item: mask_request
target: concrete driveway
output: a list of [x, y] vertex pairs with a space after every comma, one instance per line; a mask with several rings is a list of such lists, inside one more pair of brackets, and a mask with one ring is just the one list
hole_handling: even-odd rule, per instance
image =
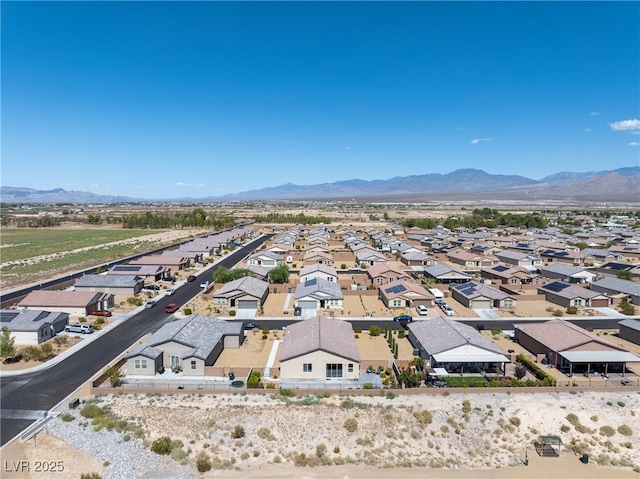
[[473, 309], [473, 311], [477, 313], [480, 318], [490, 320], [498, 320], [503, 319], [494, 311], [490, 309]]

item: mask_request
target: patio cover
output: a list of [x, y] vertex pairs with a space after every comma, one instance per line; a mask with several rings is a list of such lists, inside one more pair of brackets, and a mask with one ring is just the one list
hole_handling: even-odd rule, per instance
[[433, 358], [439, 363], [449, 363], [453, 362], [474, 363], [496, 362], [500, 363], [509, 362], [509, 360], [505, 355], [486, 350], [469, 344], [467, 344], [444, 352], [433, 354]]
[[557, 353], [571, 363], [617, 363], [640, 362], [640, 357], [638, 357], [629, 352], [623, 351], [566, 351]]

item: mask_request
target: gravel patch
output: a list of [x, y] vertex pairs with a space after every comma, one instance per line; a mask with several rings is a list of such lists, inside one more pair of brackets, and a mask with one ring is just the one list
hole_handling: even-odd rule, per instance
[[143, 446], [142, 440], [133, 437], [128, 441], [123, 441], [123, 434], [105, 429], [95, 432], [90, 424], [85, 426], [80, 425], [87, 419], [77, 415], [75, 421], [65, 422], [58, 418], [49, 425], [49, 433], [63, 440], [73, 447], [96, 457], [108, 463], [102, 473], [102, 479], [186, 479], [198, 476], [194, 466], [182, 465], [167, 456], [158, 455]]

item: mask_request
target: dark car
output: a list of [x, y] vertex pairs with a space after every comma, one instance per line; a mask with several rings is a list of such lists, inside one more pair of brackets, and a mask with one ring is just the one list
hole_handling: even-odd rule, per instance
[[106, 310], [98, 310], [100, 311], [95, 311], [90, 314], [94, 316], [107, 317], [111, 317], [112, 315], [112, 313], [110, 311]]
[[245, 330], [260, 329], [260, 325], [256, 322], [249, 321], [245, 321], [244, 323], [243, 321], [243, 329]]
[[166, 276], [162, 281], [174, 283], [176, 282], [176, 277], [174, 276]]
[[301, 316], [302, 312], [302, 311], [301, 307], [295, 307], [294, 310], [294, 316]]
[[152, 285], [146, 285], [142, 288], [143, 290], [152, 291], [159, 291], [160, 289], [161, 288], [157, 285], [156, 285], [150, 284]]
[[236, 381], [232, 381], [231, 386], [234, 388], [240, 388], [244, 387], [244, 382], [241, 380], [234, 380]]
[[409, 322], [413, 321], [413, 320], [412, 316], [404, 314], [403, 315], [399, 315], [393, 318], [393, 321], [400, 322]]
[[165, 311], [167, 313], [172, 313], [176, 312], [179, 308], [178, 304], [174, 303], [170, 303], [166, 306]]
[[192, 275], [191, 275], [187, 277], [187, 282], [192, 282], [196, 280], [196, 276]]

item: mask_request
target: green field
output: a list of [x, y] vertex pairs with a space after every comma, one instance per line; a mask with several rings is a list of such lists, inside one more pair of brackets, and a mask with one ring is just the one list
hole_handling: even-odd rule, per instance
[[[147, 241], [143, 239], [131, 244], [106, 246], [107, 243], [163, 232], [159, 230], [114, 230], [94, 229], [68, 230], [45, 228], [22, 228], [18, 229], [3, 229], [0, 235], [0, 260], [3, 264], [0, 270], [3, 287], [24, 283], [36, 282], [66, 272], [90, 267], [162, 246], [159, 241]], [[59, 254], [61, 256], [34, 263], [31, 258], [48, 254]], [[99, 246], [87, 251], [69, 252], [77, 249], [92, 246]], [[11, 261], [18, 261], [10, 265], [4, 264]]]

